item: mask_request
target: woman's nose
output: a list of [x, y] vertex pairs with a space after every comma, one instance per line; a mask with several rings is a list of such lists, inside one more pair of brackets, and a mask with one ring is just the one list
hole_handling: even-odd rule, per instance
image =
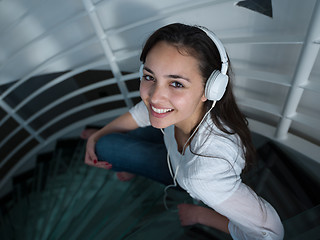
[[157, 84], [155, 84], [151, 90], [150, 93], [150, 97], [152, 101], [152, 102], [157, 103], [155, 102], [160, 102], [162, 100], [166, 98], [167, 94], [167, 89], [163, 86], [161, 86]]

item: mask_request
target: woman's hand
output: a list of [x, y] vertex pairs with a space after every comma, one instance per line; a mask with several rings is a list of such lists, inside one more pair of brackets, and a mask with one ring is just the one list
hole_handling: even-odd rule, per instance
[[189, 204], [180, 204], [178, 205], [179, 215], [180, 221], [182, 226], [187, 226], [197, 224], [197, 223], [205, 225], [211, 227], [215, 228], [226, 233], [229, 233], [228, 227], [229, 221], [229, 219], [222, 215], [212, 209], [200, 206]]
[[179, 218], [182, 226], [187, 226], [197, 224], [198, 222], [197, 218], [199, 213], [201, 212], [198, 205], [187, 204], [183, 203], [185, 204], [178, 204]]
[[106, 169], [111, 169], [112, 167], [113, 166], [109, 163], [104, 161], [99, 161], [96, 155], [95, 150], [95, 145], [99, 138], [108, 134], [119, 132], [126, 132], [131, 131], [139, 127], [138, 126], [138, 125], [135, 121], [132, 116], [129, 112], [126, 112], [126, 113], [117, 118], [111, 122], [101, 129], [96, 131], [95, 131], [91, 129], [87, 130], [84, 134], [84, 131], [81, 135], [82, 138], [88, 138], [87, 145], [86, 144], [85, 164], [92, 166], [101, 168]]
[[111, 169], [112, 167], [113, 166], [109, 163], [104, 161], [98, 161], [98, 159], [95, 152], [95, 147], [96, 141], [94, 137], [94, 135], [93, 134], [90, 138], [89, 136], [86, 146], [85, 161], [84, 161], [87, 165], [105, 169]]

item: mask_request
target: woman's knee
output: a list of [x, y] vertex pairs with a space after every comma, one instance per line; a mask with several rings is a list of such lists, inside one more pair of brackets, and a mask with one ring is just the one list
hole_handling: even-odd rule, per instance
[[125, 134], [119, 133], [113, 133], [104, 136], [99, 139], [96, 144], [95, 149], [99, 160], [104, 161], [108, 161], [108, 159], [112, 159], [114, 154], [117, 153], [121, 152], [121, 146], [123, 146], [125, 138]]
[[123, 138], [125, 138], [125, 134], [121, 133], [111, 133], [113, 134], [108, 134], [103, 136], [97, 141], [96, 145], [99, 146], [101, 146], [118, 145], [114, 143], [117, 142], [122, 141]]

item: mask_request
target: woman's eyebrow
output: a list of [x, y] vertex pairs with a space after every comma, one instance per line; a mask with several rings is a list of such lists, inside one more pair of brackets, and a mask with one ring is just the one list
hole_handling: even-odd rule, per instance
[[[170, 74], [165, 76], [168, 78], [177, 79], [182, 79], [187, 81], [190, 82], [189, 78], [184, 77], [180, 75], [174, 74]], [[154, 73], [150, 68], [146, 67], [144, 67], [144, 70], [152, 74], [154, 74]]]
[[155, 73], [150, 69], [149, 68], [144, 66], [144, 70], [145, 70], [150, 73], [153, 74]]
[[175, 79], [182, 79], [187, 81], [189, 82], [191, 81], [187, 78], [180, 75], [171, 74], [173, 75], [169, 74], [171, 75], [167, 75], [167, 77]]

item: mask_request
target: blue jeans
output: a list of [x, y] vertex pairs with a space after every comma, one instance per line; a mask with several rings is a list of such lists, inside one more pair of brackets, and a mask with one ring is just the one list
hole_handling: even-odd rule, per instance
[[167, 163], [167, 153], [163, 138], [161, 131], [152, 127], [148, 127], [144, 128], [139, 128], [133, 131], [126, 133], [115, 133], [106, 135], [99, 139], [96, 145], [96, 153], [99, 161], [106, 161], [112, 164], [112, 169], [115, 171], [123, 171], [141, 175], [167, 185], [172, 184], [173, 182]]

